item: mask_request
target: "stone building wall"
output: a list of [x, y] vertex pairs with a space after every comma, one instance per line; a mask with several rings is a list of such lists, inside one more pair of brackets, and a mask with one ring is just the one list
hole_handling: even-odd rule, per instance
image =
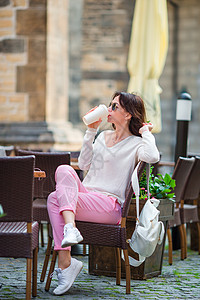
[[49, 0], [47, 4], [47, 62], [46, 60], [47, 68], [47, 73], [46, 80], [47, 78], [46, 95], [46, 118], [47, 122], [66, 122], [68, 119], [68, 78], [69, 74], [68, 51], [69, 38], [68, 31], [68, 18], [69, 10], [68, 1], [58, 0]]
[[[64, 1], [60, 0], [0, 0], [0, 124], [14, 124], [12, 128], [16, 127], [15, 122], [21, 122], [22, 128], [28, 122], [31, 128], [27, 133], [28, 138], [31, 130], [43, 131], [43, 135], [38, 135], [38, 142], [49, 138], [54, 145], [56, 135], [60, 143], [67, 146], [69, 139], [71, 144], [80, 146], [82, 137], [68, 122], [68, 116], [70, 121], [84, 132], [85, 128], [81, 118], [90, 108], [101, 103], [108, 104], [114, 91], [119, 90], [127, 91], [129, 76], [127, 69], [127, 62], [133, 14], [135, 1], [121, 0], [68, 0]], [[200, 0], [168, 0], [169, 38], [169, 46], [166, 63], [162, 74], [159, 83], [163, 91], [161, 95], [162, 127], [162, 132], [155, 135], [159, 149], [164, 160], [173, 160], [176, 140], [176, 99], [182, 89], [187, 89], [193, 98], [192, 120], [189, 125], [189, 139], [188, 152], [199, 153], [200, 145], [199, 133], [200, 115], [200, 38], [199, 34], [200, 24]], [[47, 124], [45, 120], [56, 121], [62, 120], [60, 127], [53, 124]], [[51, 30], [55, 23], [59, 32], [58, 36]], [[33, 129], [31, 122], [37, 125]], [[103, 123], [102, 130], [107, 126]]]
[[69, 52], [69, 87], [68, 92], [69, 102], [69, 121], [74, 124], [78, 124], [81, 122], [81, 118], [79, 105], [81, 96], [81, 85], [82, 73], [81, 69], [82, 41], [82, 24], [83, 6], [84, 0], [69, 0], [69, 26], [68, 24], [69, 32], [68, 46]]
[[[200, 37], [199, 33], [200, 27], [200, 2], [197, 0], [179, 0], [175, 1], [168, 1], [169, 31], [169, 48], [165, 67], [160, 79], [160, 84], [163, 90], [161, 97], [162, 121], [162, 132], [156, 135], [156, 137], [159, 148], [163, 155], [164, 160], [174, 160], [176, 137], [176, 106], [177, 98], [181, 91], [186, 90], [191, 94], [192, 100], [192, 119], [189, 124], [188, 141], [188, 152], [193, 153], [200, 153], [200, 139], [198, 138], [200, 130], [200, 49]], [[176, 25], [177, 27], [177, 34], [176, 31]]]
[[10, 144], [23, 147], [40, 148], [46, 150], [53, 147], [58, 149], [67, 150], [76, 150], [80, 149], [82, 142], [82, 132], [72, 126], [68, 119], [68, 96], [69, 90], [68, 86], [69, 68], [68, 46], [69, 42], [68, 26], [69, 0], [1, 0], [0, 3], [0, 144], [5, 145]]
[[134, 1], [118, 0], [109, 0], [95, 1], [85, 0], [83, 6], [82, 37], [82, 54], [81, 69], [82, 73], [80, 105], [80, 114], [82, 115], [92, 107], [101, 103], [109, 104], [111, 97], [116, 90], [126, 90], [128, 82], [127, 61], [132, 20], [134, 8]]
[[4, 0], [0, 2], [0, 106], [1, 110], [0, 117], [0, 122], [13, 122], [40, 121], [45, 119], [45, 103], [46, 81], [46, 0], [18, 0], [8, 1]]
[[[110, 98], [115, 90], [122, 90], [126, 91], [128, 83], [129, 77], [127, 70], [127, 61], [132, 20], [134, 8], [134, 1], [113, 0], [107, 1], [95, 1], [85, 0], [83, 6], [82, 35], [82, 54], [81, 69], [82, 75], [80, 83], [80, 103], [79, 107], [81, 116], [93, 106], [103, 103], [107, 104]], [[200, 87], [199, 46], [200, 38], [199, 34], [200, 22], [200, 2], [197, 0], [173, 0], [167, 2], [168, 8], [169, 32], [169, 47], [165, 66], [159, 81], [160, 85], [163, 90], [161, 94], [162, 132], [155, 135], [158, 146], [164, 160], [173, 160], [174, 156], [176, 140], [176, 105], [177, 97], [184, 88], [192, 95], [193, 103], [192, 120], [189, 125], [189, 135], [188, 152], [200, 153], [200, 141], [196, 138], [200, 128]]]
[[200, 27], [200, 1], [196, 0], [187, 1], [183, 0], [179, 2], [181, 6], [180, 13], [180, 27], [181, 29], [179, 33], [179, 46], [178, 67], [179, 71], [178, 82], [178, 87], [179, 91], [184, 86], [192, 96], [192, 119], [189, 125], [188, 151], [192, 153], [200, 153], [200, 141], [199, 137], [200, 133], [200, 33], [199, 35]]

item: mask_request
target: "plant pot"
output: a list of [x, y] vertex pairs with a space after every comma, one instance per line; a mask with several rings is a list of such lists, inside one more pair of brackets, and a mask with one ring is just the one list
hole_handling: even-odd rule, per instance
[[[165, 229], [165, 235], [162, 244], [157, 246], [154, 252], [151, 257], [147, 258], [139, 267], [131, 267], [131, 278], [141, 280], [157, 276], [161, 274], [163, 260], [163, 256], [165, 244], [166, 233], [168, 220], [173, 219], [174, 209], [174, 203], [167, 199], [160, 199], [160, 203], [158, 208], [160, 211], [160, 220], [163, 221]], [[89, 273], [93, 275], [100, 275], [116, 277], [116, 270], [115, 253], [112, 248], [108, 247], [96, 246], [89, 246]], [[136, 219], [136, 207], [135, 200], [132, 200], [129, 211], [129, 214], [127, 218], [127, 238], [131, 238], [133, 232], [135, 227]], [[121, 277], [125, 279], [125, 265], [122, 259], [122, 272]], [[132, 251], [129, 246], [129, 254], [137, 259], [137, 254]], [[145, 203], [145, 200], [140, 201], [140, 211]]]

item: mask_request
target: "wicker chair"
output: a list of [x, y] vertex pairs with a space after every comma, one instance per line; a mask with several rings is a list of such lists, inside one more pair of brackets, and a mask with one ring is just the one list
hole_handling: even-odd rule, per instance
[[55, 171], [58, 166], [64, 164], [70, 164], [70, 152], [65, 152], [53, 153], [49, 152], [33, 151], [18, 149], [16, 154], [20, 156], [24, 155], [34, 155], [36, 159], [35, 162], [35, 167], [38, 168], [46, 173], [46, 178], [39, 180], [35, 178], [34, 190], [33, 213], [33, 220], [38, 221], [40, 225], [41, 231], [41, 245], [44, 246], [43, 228], [43, 224], [42, 222], [46, 221], [49, 225], [49, 218], [47, 210], [47, 198], [50, 193], [55, 190]]
[[[119, 225], [112, 225], [96, 223], [86, 222], [80, 221], [76, 221], [76, 225], [85, 239], [81, 243], [88, 245], [94, 245], [107, 246], [115, 248], [116, 258], [116, 284], [120, 286], [121, 276], [121, 250], [123, 250], [124, 255], [125, 259], [126, 273], [126, 293], [130, 295], [130, 268], [128, 256], [128, 243], [126, 242], [127, 238], [126, 233], [126, 218], [128, 214], [130, 203], [132, 198], [133, 192], [131, 184], [130, 183], [127, 189], [126, 198], [123, 206], [121, 224]], [[51, 275], [54, 270], [57, 256], [57, 251], [54, 250], [53, 253], [50, 267], [46, 283], [45, 290], [48, 291], [50, 287], [51, 281]], [[140, 177], [144, 169], [146, 164], [143, 162], [141, 162], [138, 171], [138, 176]]]
[[179, 157], [179, 158], [175, 166], [174, 172], [173, 173], [172, 178], [176, 180], [175, 195], [175, 202], [176, 200], [174, 211], [174, 218], [173, 220], [169, 220], [168, 225], [167, 233], [168, 237], [169, 249], [168, 247], [169, 262], [170, 266], [172, 263], [172, 241], [171, 228], [173, 228], [178, 227], [180, 235], [181, 245], [181, 259], [183, 260], [185, 256], [185, 249], [183, 225], [181, 221], [180, 208], [180, 204], [185, 187], [191, 170], [193, 166], [194, 160], [194, 158], [187, 158]]
[[[78, 164], [78, 158], [80, 154], [80, 151], [70, 151], [70, 163], [71, 165], [75, 170], [81, 181], [83, 180], [84, 176], [84, 171], [79, 169]], [[50, 148], [50, 152], [57, 153], [69, 153], [64, 151], [59, 151], [52, 148], [51, 150]]]
[[34, 156], [29, 156], [25, 157], [4, 157], [0, 158], [0, 177], [1, 203], [6, 214], [5, 216], [0, 219], [0, 256], [3, 257], [26, 258], [27, 262], [26, 273], [26, 299], [31, 299], [31, 276], [32, 262], [33, 264], [33, 270], [32, 293], [33, 297], [37, 295], [37, 264], [38, 238], [39, 226], [37, 222], [32, 222], [33, 184], [34, 183], [33, 178], [35, 160]]
[[184, 192], [181, 200], [180, 213], [181, 218], [181, 222], [183, 226], [184, 233], [185, 253], [185, 259], [187, 256], [187, 240], [186, 229], [184, 223], [188, 225], [192, 223], [196, 223], [197, 227], [198, 239], [198, 252], [200, 255], [200, 221], [198, 213], [198, 209], [197, 200], [199, 196], [200, 190], [200, 157], [196, 156], [195, 159], [192, 169], [188, 178]]

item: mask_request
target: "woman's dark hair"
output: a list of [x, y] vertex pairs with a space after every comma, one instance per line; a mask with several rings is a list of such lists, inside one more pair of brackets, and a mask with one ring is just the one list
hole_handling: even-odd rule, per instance
[[146, 122], [146, 113], [145, 109], [144, 102], [141, 97], [135, 94], [131, 93], [119, 92], [115, 92], [112, 98], [113, 99], [118, 96], [119, 96], [119, 102], [123, 109], [124, 109], [132, 115], [129, 125], [129, 129], [132, 134], [137, 136], [141, 136], [139, 132], [139, 129], [144, 125], [142, 124]]

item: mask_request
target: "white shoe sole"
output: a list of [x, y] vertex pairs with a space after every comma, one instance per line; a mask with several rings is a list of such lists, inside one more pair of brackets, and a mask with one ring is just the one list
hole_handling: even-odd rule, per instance
[[81, 242], [83, 239], [84, 238], [80, 237], [78, 239], [70, 241], [64, 241], [64, 239], [62, 240], [61, 247], [63, 248], [75, 245]]

